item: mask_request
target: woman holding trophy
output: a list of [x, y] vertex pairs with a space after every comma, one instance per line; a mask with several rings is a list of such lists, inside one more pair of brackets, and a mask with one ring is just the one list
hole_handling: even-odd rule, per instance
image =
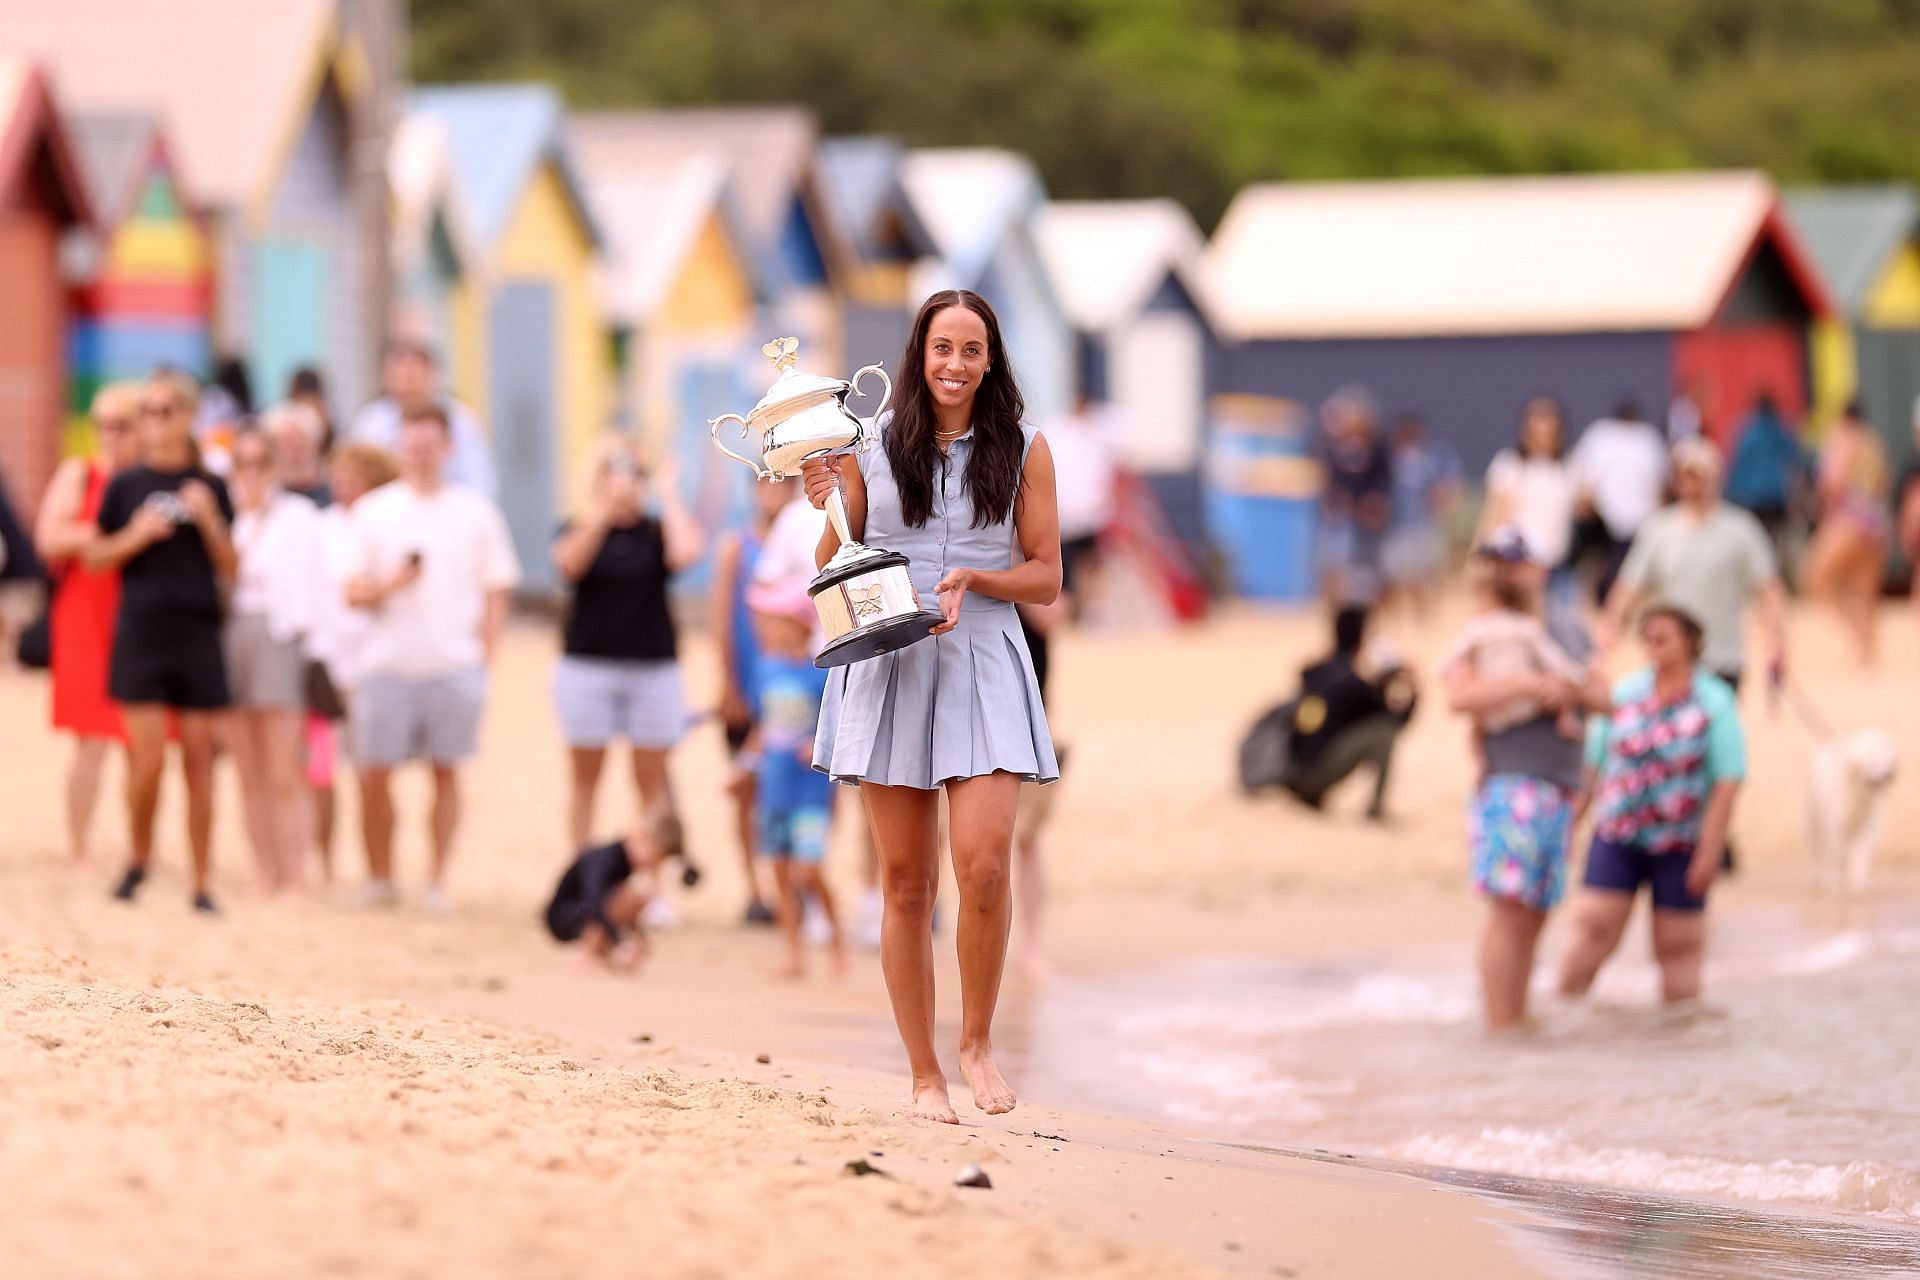
[[[911, 1068], [913, 1116], [957, 1124], [935, 1046], [931, 917], [938, 886], [937, 795], [948, 793], [950, 842], [960, 897], [957, 942], [962, 992], [960, 1068], [982, 1112], [1002, 1115], [1017, 1101], [993, 1061], [991, 1030], [1011, 924], [1010, 863], [1021, 783], [1058, 779], [1056, 757], [1015, 606], [1053, 602], [1062, 584], [1053, 459], [1046, 443], [1022, 418], [1024, 408], [990, 304], [972, 291], [945, 291], [928, 298], [916, 317], [879, 433], [881, 448], [808, 460], [803, 471], [808, 499], [819, 508], [839, 489], [852, 538], [905, 554], [920, 608], [939, 613], [930, 639], [835, 668], [825, 690], [814, 767], [860, 788], [881, 862], [884, 903], [881, 955], [891, 1003]], [[817, 553], [823, 568], [841, 548], [841, 534], [830, 521]]]

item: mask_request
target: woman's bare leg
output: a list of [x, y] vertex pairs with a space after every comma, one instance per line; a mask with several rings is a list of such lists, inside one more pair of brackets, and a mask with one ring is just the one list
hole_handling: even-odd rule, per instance
[[1586, 995], [1601, 967], [1617, 947], [1630, 917], [1635, 894], [1615, 891], [1583, 888], [1575, 899], [1570, 914], [1571, 939], [1562, 961], [1560, 991], [1564, 996], [1575, 997]]
[[145, 871], [151, 859], [154, 827], [167, 745], [167, 707], [157, 704], [128, 704], [123, 706], [123, 721], [128, 733], [128, 758], [127, 781], [130, 866]]
[[256, 745], [260, 751], [267, 810], [265, 816], [278, 872], [278, 885], [282, 890], [299, 888], [303, 877], [303, 865], [310, 825], [306, 789], [302, 775], [303, 711], [278, 709], [255, 712]]
[[70, 861], [77, 867], [88, 865], [90, 849], [89, 837], [105, 764], [113, 744], [109, 738], [81, 737], [76, 739], [66, 793]]
[[809, 864], [795, 867], [798, 892], [795, 896], [811, 895], [819, 904], [830, 931], [828, 944], [831, 969], [836, 977], [844, 975], [846, 968], [846, 959], [843, 929], [836, 902], [819, 864]]
[[1655, 910], [1653, 914], [1652, 935], [1653, 953], [1661, 971], [1663, 1001], [1670, 1004], [1699, 998], [1701, 990], [1706, 933], [1704, 911], [1673, 911]]
[[572, 849], [577, 852], [592, 844], [592, 824], [595, 794], [606, 752], [604, 748], [576, 748], [570, 748], [571, 783], [568, 817], [568, 830]]
[[1012, 1111], [1018, 1099], [993, 1062], [991, 1026], [1004, 968], [1012, 913], [1009, 876], [1020, 781], [1014, 774], [1000, 772], [948, 783], [950, 838], [960, 904], [956, 931], [963, 1005], [960, 1051], [961, 1070], [973, 1091], [976, 1103], [988, 1115]]
[[631, 768], [638, 796], [641, 814], [650, 814], [663, 805], [668, 812], [676, 811], [669, 772], [668, 771], [668, 751], [635, 747], [631, 749]]
[[214, 806], [214, 764], [216, 725], [225, 714], [181, 710], [178, 717], [183, 769], [186, 784], [188, 837], [191, 852], [194, 894], [210, 894], [211, 841]]
[[1528, 991], [1539, 935], [1546, 918], [1544, 913], [1517, 902], [1495, 899], [1489, 901], [1489, 914], [1481, 940], [1480, 959], [1486, 1024], [1489, 1030], [1507, 1030], [1525, 1021]]
[[281, 889], [280, 864], [275, 849], [270, 799], [268, 795], [261, 713], [247, 708], [236, 708], [221, 716], [220, 731], [228, 748], [239, 783], [242, 811], [257, 878], [263, 890], [271, 895]]
[[913, 1116], [948, 1123], [957, 1123], [933, 1041], [935, 994], [930, 921], [938, 887], [938, 854], [935, 831], [938, 792], [862, 783], [861, 788], [880, 862], [885, 905], [882, 923], [882, 966], [896, 1023], [909, 1059]]
[[803, 978], [805, 971], [805, 960], [801, 937], [802, 905], [791, 857], [776, 857], [771, 859], [777, 894], [775, 905], [776, 920], [786, 951], [786, 960], [776, 972], [777, 977], [791, 979]]
[[[1029, 978], [1037, 981], [1045, 979], [1050, 972], [1046, 959], [1044, 927], [1047, 898], [1043, 853], [1043, 823], [1031, 819], [1018, 827], [1015, 847], [1018, 867], [1014, 882], [1016, 906], [1022, 943], [1021, 953], [1023, 966]], [[1028, 801], [1037, 807], [1044, 803], [1039, 797], [1027, 797]]]

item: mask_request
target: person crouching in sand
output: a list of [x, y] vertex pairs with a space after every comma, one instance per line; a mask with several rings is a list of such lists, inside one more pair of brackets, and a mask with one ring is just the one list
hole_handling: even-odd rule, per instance
[[808, 896], [818, 902], [830, 930], [829, 959], [836, 977], [846, 971], [843, 933], [835, 901], [822, 873], [832, 810], [832, 780], [812, 768], [812, 755], [827, 674], [810, 661], [817, 614], [808, 592], [808, 575], [751, 585], [745, 599], [752, 614], [760, 656], [756, 669], [756, 700], [762, 712], [756, 731], [755, 801], [759, 848], [772, 865], [778, 893], [776, 917], [788, 955], [777, 976], [801, 979], [807, 970], [802, 938], [803, 905]]
[[1604, 712], [1610, 705], [1604, 678], [1581, 663], [1590, 646], [1554, 638], [1540, 618], [1547, 576], [1517, 527], [1496, 530], [1477, 550], [1481, 607], [1453, 644], [1439, 671], [1452, 710], [1470, 717], [1482, 774], [1469, 812], [1473, 886], [1490, 904], [1479, 952], [1487, 1028], [1506, 1030], [1523, 1022], [1538, 940], [1547, 916], [1563, 895], [1568, 848], [1582, 783], [1583, 711]]
[[545, 913], [546, 924], [553, 937], [561, 943], [581, 942], [589, 954], [616, 971], [633, 971], [648, 952], [640, 917], [657, 889], [660, 866], [670, 858], [684, 858], [683, 832], [678, 818], [670, 811], [658, 810], [638, 823], [627, 839], [583, 850], [563, 873]]

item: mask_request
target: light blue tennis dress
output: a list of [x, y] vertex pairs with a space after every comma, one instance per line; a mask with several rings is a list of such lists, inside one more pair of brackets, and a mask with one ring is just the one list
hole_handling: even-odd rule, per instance
[[[1013, 604], [968, 591], [955, 630], [831, 672], [823, 701], [813, 760], [814, 767], [839, 781], [932, 789], [948, 781], [1004, 771], [1041, 783], [1058, 780], [1058, 766], [1031, 659]], [[1016, 562], [1016, 530], [1012, 517], [977, 529], [963, 477], [975, 440], [971, 431], [952, 443], [943, 463], [935, 467], [932, 512], [922, 528], [908, 527], [902, 516], [900, 496], [883, 443], [856, 455], [866, 489], [867, 509], [864, 543], [908, 556], [910, 576], [923, 608], [940, 610], [934, 587], [951, 569], [1005, 570]], [[1039, 433], [1024, 423], [1022, 463]]]

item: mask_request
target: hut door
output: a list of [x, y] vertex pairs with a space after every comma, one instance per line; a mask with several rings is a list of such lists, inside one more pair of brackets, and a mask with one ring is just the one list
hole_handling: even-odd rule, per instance
[[253, 345], [249, 370], [255, 402], [263, 405], [281, 399], [293, 371], [304, 365], [325, 366], [333, 285], [329, 278], [330, 254], [318, 237], [290, 236], [263, 240], [256, 246], [253, 269], [255, 299]]
[[491, 363], [489, 397], [501, 502], [528, 589], [544, 591], [555, 585], [548, 552], [555, 525], [556, 482], [555, 465], [558, 412], [555, 370], [555, 310], [552, 286], [542, 283], [508, 282], [494, 290], [489, 310], [488, 350]]
[[1146, 474], [1185, 473], [1193, 470], [1199, 461], [1204, 394], [1205, 348], [1197, 321], [1190, 315], [1173, 311], [1148, 311], [1115, 335], [1109, 353], [1107, 379], [1110, 397], [1125, 417], [1120, 460], [1131, 469]]

